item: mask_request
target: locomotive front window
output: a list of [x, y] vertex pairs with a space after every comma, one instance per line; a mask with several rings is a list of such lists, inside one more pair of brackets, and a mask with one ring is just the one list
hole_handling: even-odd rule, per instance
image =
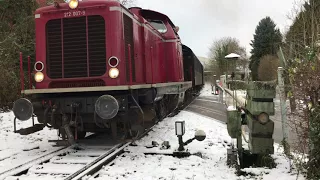
[[158, 30], [158, 32], [162, 33], [166, 33], [167, 31], [167, 29], [164, 23], [160, 20], [149, 20], [149, 22], [154, 28]]

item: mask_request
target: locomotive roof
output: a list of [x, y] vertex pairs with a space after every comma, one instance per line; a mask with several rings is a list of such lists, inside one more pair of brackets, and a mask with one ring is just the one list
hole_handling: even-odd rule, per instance
[[[98, 4], [96, 3], [102, 4], [106, 4], [110, 6], [120, 6], [120, 3], [118, 1], [114, 0], [84, 0], [83, 2], [82, 0], [80, 4], [79, 2], [79, 7], [84, 6], [90, 6]], [[51, 5], [49, 5], [38, 8], [35, 13], [41, 13], [49, 11], [55, 11], [58, 9], [54, 7], [53, 4]], [[62, 2], [64, 3], [59, 3], [60, 7], [60, 9], [66, 10], [70, 10], [69, 9], [68, 3]]]
[[[140, 10], [140, 14], [147, 14], [151, 16], [156, 17], [166, 18], [171, 26], [174, 27], [176, 27], [169, 17], [166, 15], [162, 13], [152, 10], [148, 9], [144, 9], [137, 7], [132, 7], [128, 9], [135, 8], [139, 8]], [[104, 0], [92, 0], [88, 1], [86, 0], [81, 3], [81, 4], [90, 5], [96, 4], [97, 3], [101, 3], [111, 5], [111, 4], [115, 6], [122, 6], [118, 1], [112, 0], [108, 1]], [[46, 6], [38, 8], [35, 13], [40, 13], [48, 11], [56, 10], [56, 8], [55, 7], [51, 5], [52, 6]], [[59, 3], [62, 8], [64, 8], [69, 9], [67, 3]]]

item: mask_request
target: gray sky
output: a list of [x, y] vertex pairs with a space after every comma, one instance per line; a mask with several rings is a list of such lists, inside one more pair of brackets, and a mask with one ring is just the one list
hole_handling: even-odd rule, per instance
[[169, 16], [175, 25], [179, 26], [180, 28], [179, 34], [183, 43], [192, 48], [196, 55], [207, 57], [209, 47], [215, 39], [227, 36], [235, 37], [239, 40], [241, 45], [246, 47], [248, 53], [251, 49], [250, 43], [253, 38], [254, 31], [260, 20], [269, 15], [275, 22], [282, 32], [290, 25], [290, 21], [287, 16], [292, 12], [296, 0], [137, 0], [136, 5], [145, 9], [150, 9], [161, 12]]

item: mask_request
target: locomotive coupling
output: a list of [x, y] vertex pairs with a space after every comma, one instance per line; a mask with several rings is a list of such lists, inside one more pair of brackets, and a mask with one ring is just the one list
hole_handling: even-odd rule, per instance
[[114, 118], [117, 114], [119, 110], [119, 104], [118, 102], [113, 96], [109, 95], [103, 95], [99, 97], [95, 103], [95, 111], [98, 115], [101, 118], [106, 120]]
[[13, 108], [13, 112], [16, 118], [22, 121], [25, 121], [31, 118], [33, 114], [34, 111], [32, 103], [27, 99], [25, 98], [20, 98], [14, 102]]

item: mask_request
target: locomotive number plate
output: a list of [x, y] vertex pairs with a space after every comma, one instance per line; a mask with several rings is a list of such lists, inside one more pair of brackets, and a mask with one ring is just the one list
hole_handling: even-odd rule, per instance
[[64, 13], [64, 17], [72, 17], [83, 16], [87, 13], [84, 11], [75, 11], [71, 12], [66, 12]]

